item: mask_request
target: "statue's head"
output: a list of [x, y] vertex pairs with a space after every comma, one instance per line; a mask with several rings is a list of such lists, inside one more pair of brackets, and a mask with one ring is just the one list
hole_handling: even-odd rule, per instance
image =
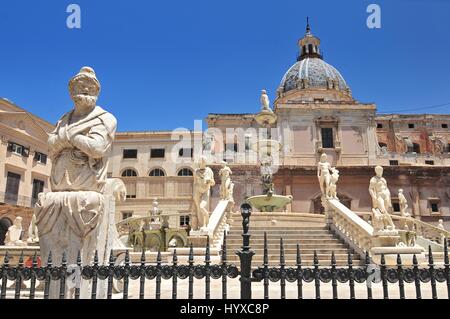
[[266, 90], [262, 90], [261, 92], [263, 95], [267, 94], [267, 91]]
[[199, 166], [202, 170], [203, 169], [205, 168], [207, 163], [207, 160], [206, 156], [202, 155], [201, 154], [199, 161]]
[[69, 83], [69, 90], [71, 97], [75, 104], [75, 107], [82, 107], [84, 108], [89, 107], [93, 108], [96, 104], [100, 91], [101, 87], [99, 82], [93, 69], [89, 67], [83, 67], [78, 74], [71, 79]]
[[327, 157], [328, 157], [326, 153], [322, 153], [322, 155], [320, 157], [320, 161], [322, 162], [326, 162], [327, 161]]
[[381, 177], [383, 174], [383, 167], [379, 166], [376, 166], [375, 168], [375, 172], [378, 177]]
[[14, 223], [15, 226], [22, 226], [22, 222], [23, 218], [19, 216], [15, 218]]
[[399, 191], [399, 194], [403, 194], [403, 189], [399, 189], [398, 193]]

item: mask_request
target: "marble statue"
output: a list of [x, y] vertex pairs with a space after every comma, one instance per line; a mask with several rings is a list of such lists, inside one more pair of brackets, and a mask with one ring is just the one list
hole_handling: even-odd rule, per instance
[[401, 216], [408, 217], [410, 217], [410, 214], [407, 212], [408, 206], [406, 198], [404, 195], [403, 189], [399, 189], [398, 194], [399, 203]]
[[158, 199], [156, 198], [154, 198], [154, 200], [152, 204], [152, 211], [151, 213], [152, 217], [158, 217], [160, 212]]
[[[51, 192], [40, 194], [34, 210], [36, 217], [36, 223], [39, 233], [42, 260], [45, 265], [50, 252], [52, 252], [53, 264], [59, 264], [65, 252], [68, 264], [75, 264], [80, 251], [82, 264], [90, 264], [97, 245], [99, 229], [104, 214], [105, 204], [104, 192], [107, 181], [108, 154], [115, 134], [117, 122], [114, 116], [96, 105], [100, 90], [100, 84], [93, 69], [89, 67], [84, 67], [69, 81], [69, 91], [75, 107], [63, 116], [57, 123], [54, 131], [50, 133], [48, 141], [49, 149], [49, 154], [52, 160], [52, 168], [50, 178]], [[51, 298], [57, 298], [58, 292], [56, 287], [50, 291]]]
[[261, 111], [267, 111], [272, 112], [271, 108], [270, 107], [270, 101], [266, 90], [262, 90], [260, 99], [261, 105]]
[[39, 238], [38, 231], [36, 223], [36, 216], [37, 215], [33, 214], [32, 219], [29, 226], [28, 231], [28, 236], [27, 243], [30, 245], [38, 244], [39, 242]]
[[22, 216], [21, 218], [20, 216], [15, 218], [13, 225], [8, 228], [5, 239], [5, 245], [8, 246], [26, 246], [26, 244], [22, 240], [23, 229], [22, 224]]
[[339, 170], [338, 170], [335, 168], [331, 168], [331, 171], [332, 173], [330, 178], [329, 191], [328, 195], [329, 197], [334, 199], [338, 199], [337, 194], [337, 184], [339, 177]]
[[323, 153], [320, 157], [320, 162], [319, 160], [317, 171], [317, 175], [319, 182], [321, 192], [323, 197], [330, 197], [330, 193], [331, 173], [330, 175], [331, 165], [328, 163], [327, 158], [327, 154]]
[[219, 172], [219, 175], [221, 179], [220, 194], [220, 198], [221, 200], [225, 200], [234, 201], [233, 198], [233, 194], [234, 184], [231, 180], [232, 171], [231, 170], [227, 165], [227, 163], [223, 161], [222, 163], [222, 167]]
[[194, 211], [192, 217], [192, 222], [191, 226], [194, 231], [200, 230], [205, 232], [208, 225], [210, 212], [209, 213], [210, 191], [215, 184], [213, 171], [208, 167], [206, 165], [206, 159], [205, 155], [200, 157], [199, 168], [195, 169], [194, 178], [193, 199], [194, 207]]
[[275, 191], [273, 181], [272, 159], [271, 156], [264, 156], [261, 160], [261, 165], [260, 169], [261, 173], [261, 178], [263, 186], [263, 194], [266, 195], [272, 196], [273, 195]]
[[391, 217], [390, 218], [390, 213], [392, 210], [391, 195], [387, 185], [387, 181], [383, 176], [383, 169], [381, 166], [377, 166], [375, 169], [376, 176], [372, 177], [370, 181], [369, 190], [372, 200], [373, 209], [372, 210], [372, 220], [374, 229], [374, 233], [385, 231], [391, 231], [395, 230], [395, 227]]

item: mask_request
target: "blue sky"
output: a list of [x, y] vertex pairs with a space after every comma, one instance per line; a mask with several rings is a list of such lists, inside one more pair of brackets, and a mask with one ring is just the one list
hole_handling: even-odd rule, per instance
[[[0, 95], [51, 122], [55, 122], [72, 105], [68, 95], [67, 82], [84, 64], [94, 67], [103, 87], [98, 104], [110, 111], [118, 118], [120, 131], [159, 130], [181, 127], [192, 128], [194, 119], [204, 119], [208, 113], [242, 113], [259, 111], [259, 91], [266, 87], [272, 100], [283, 74], [295, 61], [297, 50], [296, 42], [305, 33], [305, 17], [310, 16], [313, 33], [321, 39], [325, 60], [340, 71], [352, 89], [354, 97], [360, 101], [376, 103], [380, 112], [395, 112], [412, 109], [411, 113], [450, 113], [450, 105], [427, 109], [423, 107], [450, 103], [450, 1], [442, 0], [348, 0], [344, 1], [262, 0], [255, 1], [219, 0], [165, 1], [130, 0], [126, 1], [64, 0], [29, 1], [19, 0], [0, 2]], [[81, 6], [82, 27], [79, 31], [66, 28], [66, 8], [71, 2]], [[382, 11], [382, 29], [368, 29], [366, 8], [371, 3], [380, 4]]]

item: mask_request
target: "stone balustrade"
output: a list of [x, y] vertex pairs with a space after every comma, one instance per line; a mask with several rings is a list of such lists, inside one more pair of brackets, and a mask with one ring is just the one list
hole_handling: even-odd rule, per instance
[[362, 219], [355, 213], [349, 209], [338, 200], [336, 199], [327, 199], [328, 209], [328, 213], [332, 220], [330, 227], [335, 231], [342, 234], [358, 248], [362, 252], [370, 251], [372, 247], [373, 227], [368, 223]]

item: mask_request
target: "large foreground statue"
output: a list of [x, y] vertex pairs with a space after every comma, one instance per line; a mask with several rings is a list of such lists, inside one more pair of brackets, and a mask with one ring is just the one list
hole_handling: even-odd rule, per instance
[[[34, 211], [36, 215], [36, 224], [38, 228], [42, 259], [45, 264], [51, 251], [54, 264], [59, 264], [65, 251], [68, 264], [76, 264], [78, 252], [81, 252], [81, 260], [83, 264], [90, 264], [96, 249], [100, 226], [106, 205], [104, 194], [107, 178], [108, 155], [116, 130], [116, 118], [96, 104], [100, 89], [100, 84], [96, 77], [94, 70], [88, 67], [83, 67], [79, 73], [70, 80], [69, 87], [70, 94], [74, 104], [74, 108], [59, 120], [54, 131], [50, 135], [48, 140], [52, 167], [50, 180], [51, 192], [40, 195]], [[58, 293], [57, 288], [50, 290], [51, 297], [56, 297]]]
[[209, 221], [209, 214], [210, 190], [215, 184], [213, 171], [208, 167], [206, 165], [206, 157], [201, 155], [199, 166], [195, 171], [194, 176], [194, 186], [193, 199], [194, 209], [192, 221], [191, 226], [194, 231], [199, 230], [206, 231]]

